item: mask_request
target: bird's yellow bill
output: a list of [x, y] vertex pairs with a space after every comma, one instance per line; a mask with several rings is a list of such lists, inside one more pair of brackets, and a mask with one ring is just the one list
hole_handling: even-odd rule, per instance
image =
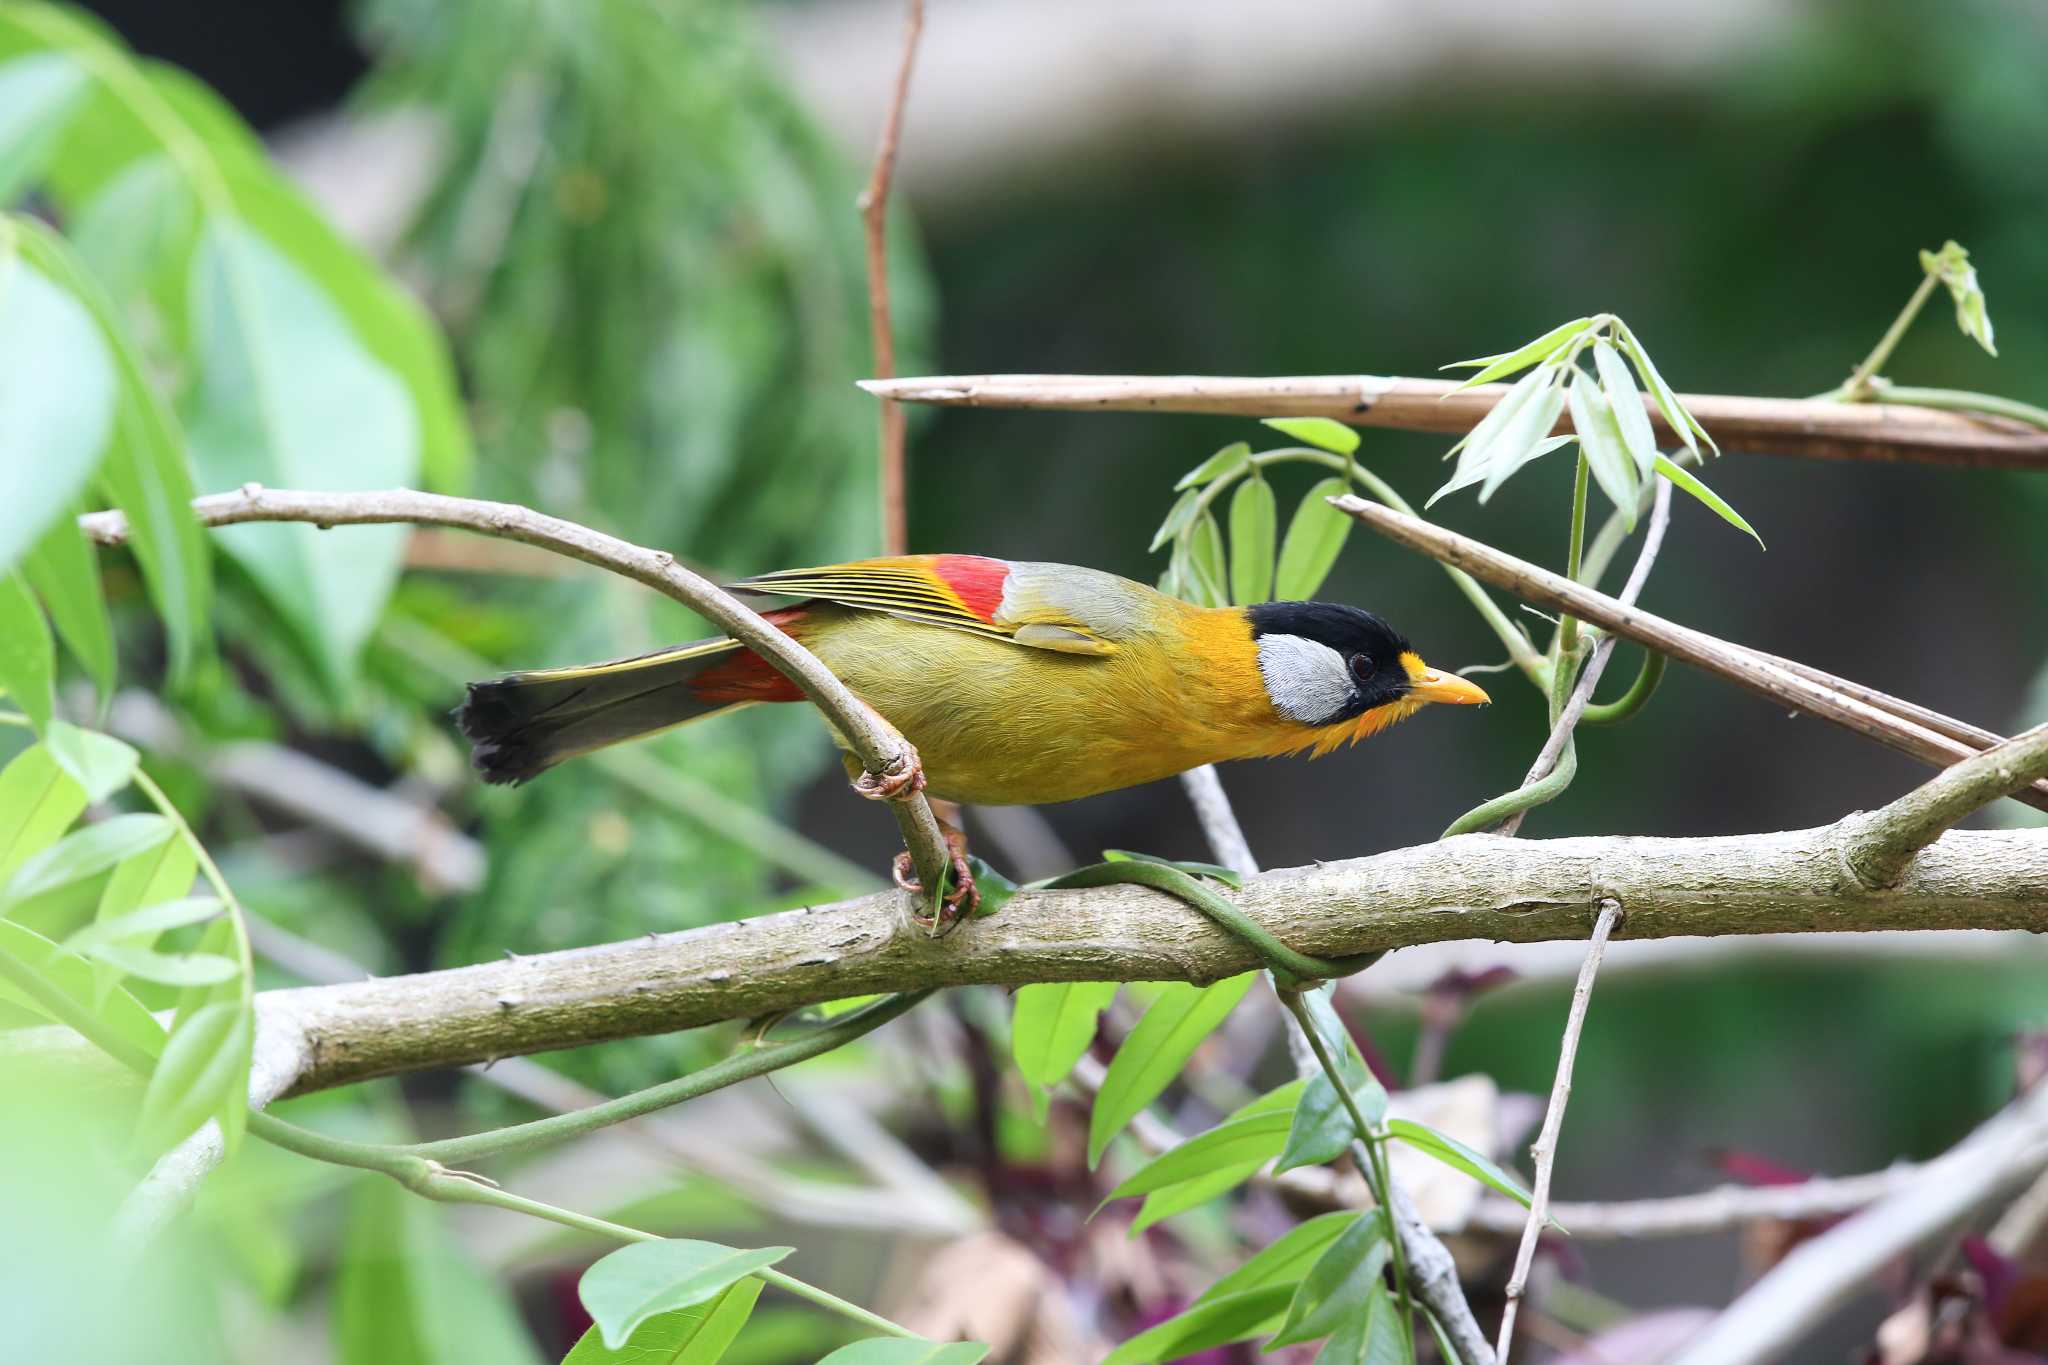
[[1451, 704], [1490, 704], [1490, 697], [1484, 689], [1461, 676], [1441, 672], [1429, 667], [1417, 656], [1411, 653], [1403, 656], [1402, 662], [1410, 677], [1409, 697], [1429, 702]]

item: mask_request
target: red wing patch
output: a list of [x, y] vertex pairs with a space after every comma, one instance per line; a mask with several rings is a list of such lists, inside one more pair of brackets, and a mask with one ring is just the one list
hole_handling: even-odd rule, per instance
[[955, 593], [965, 607], [983, 621], [993, 624], [1002, 599], [1004, 586], [1011, 568], [1006, 561], [974, 555], [943, 554], [933, 557], [933, 574]]
[[[749, 649], [741, 649], [692, 678], [688, 684], [694, 696], [705, 702], [724, 703], [747, 701], [772, 702], [797, 702], [805, 699], [801, 690], [770, 663]], [[802, 606], [763, 613], [765, 619], [785, 632], [806, 614]]]

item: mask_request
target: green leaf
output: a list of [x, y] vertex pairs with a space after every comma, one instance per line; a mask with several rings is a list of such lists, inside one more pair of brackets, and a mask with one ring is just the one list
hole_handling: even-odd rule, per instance
[[0, 202], [12, 202], [41, 173], [69, 121], [88, 92], [87, 75], [68, 54], [36, 51], [0, 65]]
[[1261, 477], [1244, 481], [1232, 498], [1230, 513], [1230, 566], [1231, 600], [1237, 605], [1249, 605], [1270, 599], [1274, 580], [1277, 516], [1275, 496], [1269, 483]]
[[26, 716], [39, 734], [48, 730], [54, 708], [55, 647], [42, 612], [20, 573], [0, 575], [0, 689]]
[[1511, 1176], [1487, 1157], [1457, 1140], [1419, 1123], [1397, 1118], [1386, 1121], [1389, 1134], [1443, 1163], [1469, 1175], [1526, 1207], [1530, 1205], [1532, 1196]]
[[27, 900], [97, 877], [124, 859], [164, 842], [176, 831], [171, 822], [156, 814], [129, 814], [115, 816], [74, 833], [26, 861], [0, 891], [0, 913]]
[[1267, 1344], [1268, 1349], [1324, 1337], [1338, 1329], [1379, 1283], [1392, 1251], [1383, 1217], [1360, 1218], [1334, 1238], [1296, 1287], [1280, 1330]]
[[1263, 1248], [1235, 1270], [1223, 1276], [1195, 1299], [1197, 1305], [1240, 1292], [1275, 1285], [1291, 1286], [1298, 1282], [1331, 1244], [1361, 1218], [1371, 1216], [1347, 1209], [1318, 1216], [1299, 1224]]
[[68, 289], [91, 312], [113, 357], [120, 392], [112, 443], [98, 476], [107, 498], [128, 518], [129, 543], [169, 637], [173, 676], [183, 676], [200, 644], [210, 638], [211, 560], [204, 532], [189, 510], [194, 488], [183, 436], [148, 376], [140, 353], [128, 334], [125, 317], [62, 240], [38, 222], [16, 218], [23, 255]]
[[1109, 1067], [1091, 1112], [1088, 1159], [1092, 1170], [1108, 1142], [1175, 1079], [1200, 1043], [1218, 1026], [1250, 987], [1256, 973], [1247, 973], [1202, 988], [1175, 982], [1165, 987], [1123, 1043]]
[[1243, 888], [1244, 878], [1231, 869], [1217, 864], [1190, 860], [1173, 860], [1145, 853], [1113, 848], [1103, 850], [1104, 861], [1113, 862], [1123, 861], [1145, 863], [1172, 868], [1192, 876], [1213, 879], [1236, 889]]
[[1625, 444], [1612, 407], [1591, 380], [1582, 371], [1574, 369], [1567, 402], [1578, 443], [1594, 479], [1622, 515], [1629, 529], [1634, 530], [1638, 497], [1638, 470]]
[[101, 948], [144, 937], [151, 939], [164, 931], [209, 921], [221, 913], [222, 903], [212, 896], [195, 896], [163, 901], [110, 917], [103, 917], [73, 933], [64, 942], [65, 948], [82, 955], [91, 955]]
[[1547, 387], [1517, 411], [1513, 420], [1502, 429], [1492, 448], [1476, 457], [1487, 466], [1487, 472], [1478, 500], [1484, 504], [1512, 474], [1570, 439], [1548, 435], [1565, 407], [1566, 395], [1562, 382]]
[[107, 942], [98, 946], [85, 955], [95, 962], [103, 963], [124, 975], [176, 987], [209, 986], [233, 980], [241, 970], [238, 962], [219, 955], [199, 952], [171, 953]]
[[1565, 323], [1515, 350], [1473, 360], [1453, 362], [1442, 369], [1477, 367], [1479, 372], [1462, 382], [1454, 392], [1459, 392], [1494, 380], [1550, 358], [1591, 327], [1595, 319], [1589, 316]]
[[449, 1236], [445, 1211], [388, 1179], [366, 1174], [353, 1191], [331, 1298], [337, 1365], [540, 1365], [541, 1358], [510, 1294], [496, 1277], [488, 1274]]
[[597, 1327], [588, 1328], [561, 1365], [715, 1365], [745, 1324], [763, 1287], [761, 1280], [751, 1277], [735, 1282], [714, 1300], [647, 1319], [621, 1349], [607, 1348]]
[[133, 747], [111, 736], [71, 725], [63, 721], [52, 721], [43, 744], [55, 761], [84, 789], [89, 803], [98, 804], [131, 782], [139, 762], [139, 755]]
[[1992, 324], [1988, 316], [1986, 299], [1966, 249], [1951, 238], [1938, 253], [1922, 250], [1919, 255], [1923, 270], [1932, 275], [1948, 288], [1956, 308], [1957, 324], [1964, 335], [1974, 340], [1989, 354], [1996, 356]]
[[[196, 854], [187, 839], [170, 839], [152, 849], [118, 863], [101, 893], [95, 912], [94, 924], [107, 924], [149, 907], [184, 899], [192, 889], [196, 870]], [[102, 993], [113, 988], [122, 974], [110, 965], [96, 966], [95, 976]], [[89, 924], [72, 936], [74, 940], [94, 930]], [[155, 934], [144, 937], [140, 946], [153, 946]]]
[[[1275, 1165], [1275, 1174], [1306, 1165], [1325, 1164], [1344, 1154], [1358, 1137], [1349, 1114], [1329, 1076], [1319, 1072], [1310, 1079], [1299, 1106], [1295, 1111], [1284, 1149]], [[1386, 1106], [1386, 1094], [1376, 1081], [1366, 1078], [1370, 1088], [1360, 1098], [1360, 1106], [1369, 1123], [1376, 1122], [1374, 1099], [1382, 1117]]]
[[46, 745], [39, 744], [21, 752], [0, 771], [0, 887], [31, 857], [56, 842], [87, 805], [87, 791], [52, 757]]
[[1603, 338], [1595, 342], [1593, 352], [1601, 392], [1607, 403], [1629, 457], [1640, 477], [1648, 479], [1658, 451], [1654, 430], [1643, 400], [1643, 395], [1618, 352]]
[[1228, 603], [1223, 535], [1214, 517], [1205, 512], [1192, 526], [1186, 538], [1187, 553], [1186, 566], [1192, 577], [1192, 600], [1205, 607], [1220, 607]]
[[[186, 430], [203, 480], [223, 488], [253, 482], [286, 488], [377, 489], [411, 485], [418, 475], [419, 425], [401, 384], [358, 345], [338, 311], [291, 261], [239, 223], [215, 221], [204, 229], [193, 270], [192, 301], [199, 376], [186, 412]], [[355, 658], [394, 586], [406, 532], [399, 526], [356, 527], [337, 537], [308, 526], [271, 523], [229, 527], [218, 535], [224, 549], [243, 563], [284, 618], [293, 624], [331, 685], [339, 686], [353, 675]]]
[[1201, 488], [1191, 487], [1181, 494], [1172, 506], [1148, 547], [1148, 553], [1156, 552], [1163, 546], [1176, 539], [1192, 520], [1201, 496]]
[[709, 1242], [681, 1238], [631, 1244], [602, 1258], [585, 1272], [579, 1283], [579, 1297], [600, 1331], [605, 1344], [615, 1350], [623, 1347], [639, 1325], [655, 1315], [701, 1303], [723, 1292], [728, 1286], [787, 1257], [795, 1248], [781, 1247], [741, 1250]]
[[980, 1343], [939, 1343], [918, 1339], [883, 1337], [856, 1342], [840, 1348], [822, 1359], [817, 1365], [976, 1365], [987, 1356], [991, 1347]]
[[1626, 324], [1617, 321], [1618, 342], [1655, 400], [1668, 425], [1689, 449], [1697, 453], [1696, 439], [1703, 441], [1718, 454], [1718, 446], [1686, 409], [1655, 367], [1646, 350]]
[[253, 1031], [250, 1013], [236, 1002], [216, 1001], [178, 1021], [149, 1080], [138, 1122], [138, 1144], [145, 1153], [159, 1153], [183, 1140], [229, 1103], [246, 1108], [249, 1060]]
[[[1224, 447], [1181, 478], [1175, 485], [1175, 492], [1196, 488], [1238, 471], [1249, 463], [1252, 452], [1248, 442], [1238, 441]], [[1151, 546], [1154, 550], [1169, 537], [1163, 535]]]
[[1230, 1343], [1250, 1339], [1271, 1330], [1289, 1303], [1293, 1286], [1285, 1284], [1268, 1285], [1198, 1303], [1186, 1311], [1123, 1342], [1103, 1360], [1102, 1365], [1155, 1365]]
[[1255, 1176], [1271, 1158], [1263, 1157], [1257, 1160], [1219, 1168], [1196, 1178], [1165, 1187], [1147, 1194], [1129, 1228], [1129, 1235], [1134, 1238], [1155, 1224], [1208, 1203]]
[[1291, 1116], [1283, 1112], [1261, 1114], [1222, 1123], [1161, 1153], [1115, 1187], [1107, 1197], [1112, 1200], [1146, 1194], [1227, 1168], [1260, 1164], [1278, 1154], [1286, 1140]]
[[[1382, 1282], [1372, 1287], [1361, 1310], [1346, 1320], [1316, 1357], [1316, 1365], [1411, 1365], [1413, 1358], [1400, 1319], [1400, 1310], [1387, 1286]], [[1456, 1365], [1457, 1358], [1454, 1352], [1442, 1357], [1448, 1365]]]
[[[23, 925], [0, 919], [0, 951], [31, 968], [100, 1021], [108, 1030], [151, 1056], [159, 1055], [165, 1048], [166, 1032], [152, 1013], [124, 989], [101, 990], [91, 964]], [[10, 1003], [39, 1019], [52, 1018], [42, 1006], [4, 981], [0, 981], [0, 1002]]]
[[1012, 1052], [1021, 1075], [1035, 1086], [1046, 1090], [1062, 1082], [1095, 1038], [1099, 1014], [1111, 1004], [1121, 986], [1116, 982], [1060, 982], [1024, 985], [1016, 993], [1012, 1015]]
[[1434, 1310], [1426, 1308], [1425, 1315], [1438, 1351], [1441, 1365], [1465, 1365], [1462, 1358]]
[[1356, 430], [1332, 419], [1320, 417], [1272, 418], [1262, 419], [1263, 424], [1303, 443], [1346, 456], [1354, 454], [1360, 445], [1361, 438]]
[[87, 308], [15, 252], [21, 234], [11, 218], [0, 219], [0, 450], [9, 454], [0, 464], [0, 573], [12, 569], [60, 518], [75, 505], [105, 453], [112, 433], [117, 391], [114, 362]]
[[[982, 918], [996, 914], [1022, 889], [1017, 883], [976, 855], [968, 854], [967, 861], [980, 898], [974, 911], [974, 918]], [[952, 878], [949, 870], [948, 883], [951, 886]]]
[[53, 523], [23, 561], [23, 573], [40, 598], [59, 635], [94, 684], [103, 707], [110, 699], [116, 675], [115, 643], [102, 592], [97, 559], [93, 548], [70, 518], [61, 517]]
[[1351, 518], [1328, 503], [1327, 499], [1349, 491], [1345, 480], [1334, 477], [1317, 482], [1298, 507], [1282, 540], [1272, 597], [1282, 601], [1309, 600], [1320, 589], [1341, 552], [1352, 523]]
[[1765, 548], [1761, 538], [1745, 519], [1692, 473], [1659, 453], [1655, 460], [1655, 470], [1708, 507], [1730, 524], [1750, 535], [1756, 540], [1760, 548]]

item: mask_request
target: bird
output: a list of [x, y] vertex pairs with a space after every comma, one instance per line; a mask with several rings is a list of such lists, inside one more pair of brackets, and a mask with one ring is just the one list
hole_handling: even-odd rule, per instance
[[[1322, 601], [1270, 601], [1248, 606], [1201, 607], [1108, 572], [1052, 562], [1013, 561], [970, 554], [920, 554], [766, 573], [727, 586], [803, 646], [915, 747], [921, 767], [903, 780], [945, 801], [1001, 805], [1053, 804], [1138, 785], [1219, 761], [1329, 751], [1370, 736], [1431, 703], [1486, 704], [1488, 693], [1464, 677], [1432, 669], [1386, 619], [1358, 607]], [[753, 704], [803, 701], [801, 691], [745, 643], [721, 636], [597, 664], [519, 672], [470, 684], [455, 717], [485, 783], [520, 784], [573, 757]], [[961, 834], [947, 826], [955, 866], [948, 906], [972, 908], [977, 898]], [[907, 853], [896, 860], [897, 884], [916, 891]], [[899, 797], [904, 791], [869, 782], [864, 794]], [[861, 773], [857, 759], [844, 755], [849, 775]]]

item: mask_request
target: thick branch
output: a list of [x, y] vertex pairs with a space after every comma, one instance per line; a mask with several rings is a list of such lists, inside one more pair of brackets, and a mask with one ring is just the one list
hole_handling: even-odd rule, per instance
[[[1140, 887], [1023, 893], [997, 913], [936, 941], [905, 926], [889, 893], [679, 933], [417, 975], [259, 994], [259, 1018], [304, 1031], [309, 1061], [294, 1094], [367, 1079], [775, 1013], [824, 1000], [886, 990], [1070, 980], [1215, 980], [1259, 966], [1244, 944], [1169, 897]], [[1871, 929], [2048, 929], [2048, 832], [1951, 831], [1916, 858], [1896, 887], [1878, 894], [1855, 887], [1839, 861], [1850, 825], [1784, 833], [1700, 839], [1582, 838], [1537, 841], [1471, 836], [1365, 858], [1261, 875], [1232, 896], [1244, 911], [1301, 950], [1328, 957], [1449, 939], [1491, 938], [1521, 942], [1586, 937], [1600, 899], [1611, 896], [1630, 908], [1624, 938]]]
[[[1456, 434], [1469, 431], [1508, 390], [1506, 384], [1484, 385], [1458, 393], [1456, 381], [1362, 375], [1261, 378], [1190, 376], [1101, 376], [1016, 374], [930, 377], [867, 381], [862, 387], [894, 401], [984, 408], [1205, 413], [1247, 416], [1323, 416], [1358, 426]], [[1682, 401], [1726, 450], [1816, 458], [2048, 470], [2048, 433], [2021, 422], [1906, 405], [1713, 395], [1682, 395]], [[1664, 444], [1677, 440], [1652, 403], [1648, 413]], [[1554, 430], [1571, 431], [1568, 415]]]
[[[535, 545], [630, 578], [685, 604], [746, 644], [796, 684], [827, 716], [872, 777], [889, 778], [911, 771], [918, 762], [915, 749], [802, 646], [712, 582], [679, 563], [672, 552], [650, 549], [517, 505], [404, 490], [321, 492], [270, 489], [251, 483], [234, 492], [197, 497], [191, 506], [203, 525], [214, 527], [253, 522], [303, 522], [326, 528], [338, 525], [398, 523], [448, 526]], [[943, 887], [951, 861], [925, 798], [916, 794], [891, 803], [924, 886]], [[102, 544], [121, 544], [128, 536], [127, 520], [119, 511], [81, 515], [78, 523], [88, 537]]]
[[[1789, 708], [1827, 719], [1918, 759], [1945, 768], [1977, 753], [1979, 747], [1908, 719], [1897, 712], [1815, 680], [1808, 672], [1784, 667], [1766, 655], [1667, 620], [1425, 520], [1348, 495], [1331, 500], [1337, 507], [1391, 540], [1445, 562], [1535, 604], [1563, 611], [1716, 675]], [[2016, 800], [2048, 811], [2048, 779], [2011, 793]]]

